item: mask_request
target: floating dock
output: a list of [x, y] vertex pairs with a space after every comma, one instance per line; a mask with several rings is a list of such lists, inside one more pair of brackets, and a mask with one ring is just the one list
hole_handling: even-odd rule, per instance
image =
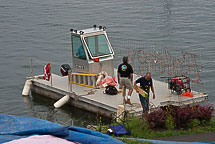
[[[56, 75], [50, 72], [50, 62], [44, 69], [44, 76], [49, 77], [51, 74], [51, 81], [47, 81], [39, 78], [43, 76], [36, 76], [27, 80], [23, 91], [23, 95], [28, 95], [30, 90], [35, 93], [54, 99], [60, 103], [63, 97], [64, 97], [67, 103], [84, 110], [92, 112], [108, 117], [112, 117], [112, 115], [116, 113], [120, 114], [120, 110], [124, 109], [131, 114], [142, 114], [142, 107], [139, 100], [139, 93], [138, 95], [134, 89], [131, 99], [132, 105], [125, 104], [122, 106], [124, 99], [122, 92], [115, 95], [109, 95], [104, 93], [105, 88], [97, 88], [96, 83], [99, 79], [97, 75], [102, 72], [106, 72], [108, 76], [111, 76], [117, 78], [117, 71], [114, 67], [114, 51], [108, 38], [106, 31], [106, 27], [98, 26], [94, 25], [93, 28], [81, 30], [70, 29], [71, 35], [72, 57], [73, 67], [70, 69], [70, 66], [65, 64], [61, 66], [61, 72], [63, 76]], [[208, 100], [208, 95], [204, 93], [199, 93], [192, 91], [194, 97], [183, 97], [168, 89], [168, 83], [158, 81], [153, 79], [153, 83], [156, 97], [154, 100], [150, 94], [150, 112], [162, 106], [171, 105], [182, 106], [180, 105], [196, 104]], [[169, 57], [169, 53], [165, 51], [166, 56], [161, 56], [161, 54], [157, 52], [155, 53], [157, 57], [151, 61], [141, 54], [144, 52], [139, 50], [134, 53], [139, 53], [138, 61], [144, 66], [142, 61], [149, 61], [146, 63], [153, 63], [153, 66], [159, 64], [159, 70], [162, 65], [168, 66], [168, 72], [176, 75], [175, 71], [175, 67], [170, 67], [176, 65], [176, 63], [171, 64], [171, 63], [166, 64], [166, 62], [177, 60]], [[182, 62], [188, 62], [188, 68], [193, 67], [187, 59], [195, 60], [195, 55], [191, 54], [190, 53], [188, 59], [183, 52], [183, 60], [179, 62], [181, 67]], [[66, 76], [67, 69], [68, 70], [72, 70], [73, 73]], [[139, 76], [134, 74], [134, 82]], [[117, 83], [116, 88], [120, 87]], [[154, 53], [150, 56], [150, 57], [154, 56]], [[143, 69], [140, 66], [139, 69]]]
[[[99, 114], [106, 117], [110, 117], [117, 112], [117, 107], [123, 103], [122, 93], [118, 93], [117, 95], [112, 95], [104, 94], [104, 88], [97, 89], [77, 84], [72, 83], [72, 92], [70, 91], [70, 87], [69, 83], [68, 76], [60, 76], [52, 73], [52, 82], [37, 78], [41, 76], [35, 76], [32, 80], [31, 91], [46, 97], [53, 99], [57, 101], [63, 97], [63, 96], [68, 95], [71, 97], [68, 103], [74, 106], [84, 110]], [[182, 106], [180, 105], [197, 104], [205, 101], [209, 98], [207, 94], [194, 92], [193, 97], [183, 97], [175, 93], [168, 89], [168, 84], [164, 82], [158, 81], [153, 79], [153, 83], [155, 91], [156, 98], [152, 100], [152, 96], [150, 94], [150, 110], [152, 111], [162, 106], [171, 105]], [[138, 115], [142, 113], [142, 108], [139, 100], [139, 96], [134, 89], [131, 98], [132, 105], [126, 104], [124, 109], [129, 113], [134, 115]], [[139, 77], [136, 75], [134, 75], [134, 81]], [[116, 76], [116, 68], [114, 72]], [[118, 84], [116, 87], [118, 88]]]

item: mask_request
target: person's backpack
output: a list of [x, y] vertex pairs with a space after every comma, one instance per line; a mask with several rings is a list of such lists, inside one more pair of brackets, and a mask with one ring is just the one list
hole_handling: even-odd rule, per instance
[[122, 135], [126, 135], [126, 134], [130, 136], [131, 136], [131, 133], [127, 127], [123, 124], [118, 124], [120, 125], [110, 125], [108, 131], [107, 129], [107, 133], [108, 135], [112, 135], [112, 134], [116, 136]]
[[106, 87], [105, 92], [107, 94], [112, 95], [116, 95], [118, 92], [118, 90], [113, 86], [110, 85]]

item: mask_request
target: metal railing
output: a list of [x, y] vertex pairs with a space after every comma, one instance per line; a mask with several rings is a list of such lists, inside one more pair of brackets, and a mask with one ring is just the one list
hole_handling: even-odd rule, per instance
[[96, 86], [97, 74], [92, 74], [76, 73], [72, 73], [72, 83], [78, 84], [84, 86], [92, 88], [99, 88]]

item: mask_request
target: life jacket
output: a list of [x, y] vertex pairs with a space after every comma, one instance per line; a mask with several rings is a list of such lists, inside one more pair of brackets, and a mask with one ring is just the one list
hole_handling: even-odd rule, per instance
[[103, 86], [104, 87], [112, 85], [110, 86], [116, 86], [116, 82], [117, 83], [114, 77], [113, 79], [111, 76], [108, 76], [100, 80], [99, 84], [98, 84], [101, 88]]
[[51, 63], [47, 63], [49, 64], [45, 65], [43, 70], [44, 74], [43, 79], [49, 81], [50, 79], [51, 73], [50, 69]]

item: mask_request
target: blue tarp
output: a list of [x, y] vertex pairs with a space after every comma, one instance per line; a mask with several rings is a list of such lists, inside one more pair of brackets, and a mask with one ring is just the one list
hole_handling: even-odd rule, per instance
[[77, 142], [85, 144], [108, 144], [112, 143], [117, 144], [124, 144], [124, 143], [114, 138], [102, 133], [95, 131], [89, 129], [72, 126], [70, 127], [66, 127], [62, 125], [39, 119], [35, 118], [18, 116], [13, 116], [4, 114], [0, 114], [0, 143], [8, 142], [17, 139], [28, 137], [34, 135], [51, 135], [68, 140], [73, 142]]
[[[84, 128], [77, 127], [73, 126], [69, 127], [66, 127], [62, 125], [39, 119], [30, 117], [14, 116], [4, 114], [0, 114], [0, 143], [3, 143], [22, 138], [25, 138], [34, 135], [51, 135], [68, 140], [73, 142], [77, 142], [85, 144], [113, 144], [111, 143], [118, 144], [124, 144], [124, 143], [114, 138], [102, 133]], [[178, 142], [170, 141], [152, 140], [148, 139], [128, 138], [122, 138], [120, 139], [125, 139], [137, 141], [146, 141], [151, 142], [157, 144], [167, 144], [165, 143], [172, 144], [215, 144], [215, 142]]]

